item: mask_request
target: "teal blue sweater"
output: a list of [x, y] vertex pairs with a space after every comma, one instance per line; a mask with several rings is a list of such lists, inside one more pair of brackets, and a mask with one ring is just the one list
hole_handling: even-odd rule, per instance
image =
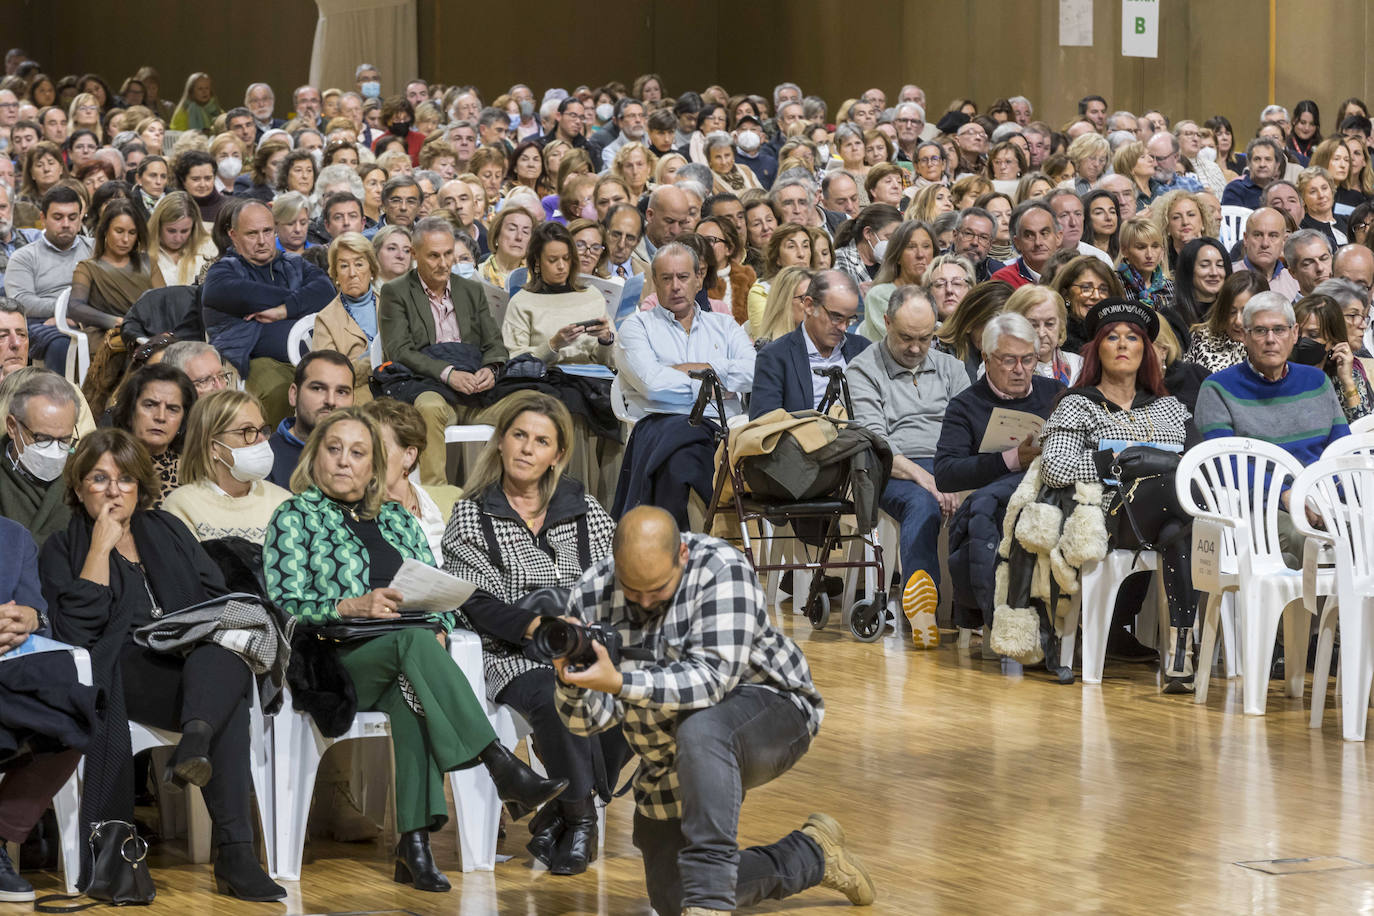
[[1277, 381], [1266, 380], [1246, 361], [1209, 376], [1201, 385], [1195, 413], [1195, 422], [1204, 440], [1239, 435], [1276, 444], [1290, 453], [1304, 466], [1313, 464], [1331, 441], [1350, 434], [1344, 412], [1325, 373], [1314, 367], [1289, 363], [1287, 373]]

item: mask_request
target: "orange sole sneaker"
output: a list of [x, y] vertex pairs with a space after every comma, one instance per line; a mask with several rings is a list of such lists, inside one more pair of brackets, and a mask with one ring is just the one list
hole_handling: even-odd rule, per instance
[[931, 576], [925, 570], [918, 570], [908, 580], [903, 591], [902, 604], [904, 613], [911, 625], [913, 644], [920, 649], [930, 649], [937, 648], [941, 641], [935, 613], [938, 606], [938, 591]]

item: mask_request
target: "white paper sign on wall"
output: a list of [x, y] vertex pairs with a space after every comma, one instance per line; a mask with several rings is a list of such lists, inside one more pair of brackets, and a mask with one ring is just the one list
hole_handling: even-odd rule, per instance
[[1093, 46], [1093, 0], [1059, 0], [1059, 46], [1073, 47]]
[[1159, 0], [1122, 0], [1122, 56], [1156, 58], [1158, 54], [1159, 20]]

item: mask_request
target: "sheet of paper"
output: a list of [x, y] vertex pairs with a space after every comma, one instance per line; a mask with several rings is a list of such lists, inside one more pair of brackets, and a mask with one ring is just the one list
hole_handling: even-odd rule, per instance
[[981, 453], [1003, 452], [1010, 448], [1019, 446], [1023, 442], [1038, 436], [1045, 422], [1043, 418], [1031, 413], [1003, 408], [994, 408], [979, 449]]
[[615, 372], [608, 367], [597, 364], [559, 363], [556, 367], [567, 374], [584, 377], [603, 379], [611, 379], [615, 378]]
[[25, 641], [15, 648], [0, 655], [0, 661], [8, 661], [25, 655], [53, 651], [71, 651], [72, 646], [39, 635], [30, 635]]
[[624, 288], [624, 281], [619, 278], [605, 278], [583, 275], [578, 278], [587, 285], [597, 289], [602, 295], [605, 301], [608, 315], [614, 316], [617, 312]]
[[1093, 0], [1059, 0], [1059, 46], [1091, 46], [1093, 42]]
[[462, 605], [476, 589], [475, 585], [455, 577], [439, 569], [412, 559], [405, 559], [400, 569], [390, 583], [390, 587], [399, 590], [403, 596], [401, 613], [433, 613], [450, 611]]

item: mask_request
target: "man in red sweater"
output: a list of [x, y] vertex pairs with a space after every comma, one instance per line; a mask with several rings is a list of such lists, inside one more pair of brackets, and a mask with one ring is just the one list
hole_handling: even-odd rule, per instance
[[991, 279], [1006, 282], [1014, 289], [1024, 285], [1041, 282], [1041, 272], [1046, 262], [1059, 247], [1062, 239], [1061, 227], [1057, 218], [1049, 206], [1038, 200], [1032, 200], [1023, 203], [1012, 212], [1010, 219], [1011, 241], [1021, 257], [992, 274]]

